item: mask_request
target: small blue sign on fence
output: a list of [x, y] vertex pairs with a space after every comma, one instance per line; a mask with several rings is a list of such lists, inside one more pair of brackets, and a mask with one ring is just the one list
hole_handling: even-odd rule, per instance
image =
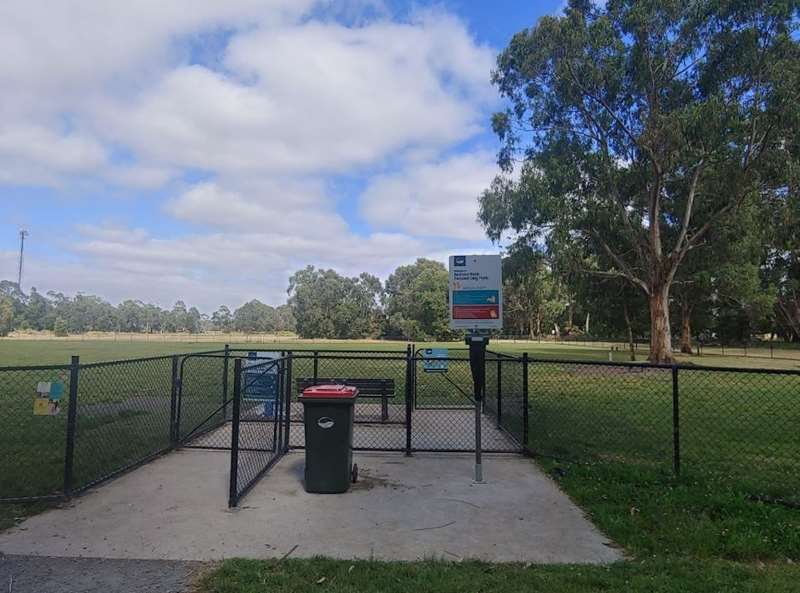
[[278, 393], [278, 364], [268, 364], [268, 360], [280, 358], [280, 354], [276, 352], [248, 352], [248, 360], [243, 361], [243, 375], [242, 396], [244, 400], [259, 401], [264, 401], [263, 415], [269, 418], [273, 417], [275, 412], [274, 408]]
[[423, 350], [423, 371], [429, 373], [446, 373], [448, 370], [448, 349], [438, 348], [428, 348]]

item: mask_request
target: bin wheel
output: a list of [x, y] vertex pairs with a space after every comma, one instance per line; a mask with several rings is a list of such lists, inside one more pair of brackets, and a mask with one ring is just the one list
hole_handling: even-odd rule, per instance
[[353, 464], [351, 470], [351, 477], [352, 483], [357, 483], [358, 477], [358, 468], [357, 464]]

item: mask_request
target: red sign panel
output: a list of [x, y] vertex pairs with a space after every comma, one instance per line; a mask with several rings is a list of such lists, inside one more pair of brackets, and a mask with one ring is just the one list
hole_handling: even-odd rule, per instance
[[499, 305], [453, 305], [453, 319], [464, 319], [468, 320], [473, 319], [485, 319], [489, 320], [498, 319], [499, 315]]

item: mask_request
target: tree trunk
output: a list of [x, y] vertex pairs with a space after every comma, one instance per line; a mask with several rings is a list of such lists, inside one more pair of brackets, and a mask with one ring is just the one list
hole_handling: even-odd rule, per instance
[[536, 319], [536, 336], [539, 337], [541, 336], [541, 325], [542, 317], [541, 312], [537, 312]]
[[669, 364], [673, 363], [669, 311], [669, 285], [655, 287], [651, 290], [649, 298], [651, 329], [649, 362], [656, 364]]
[[586, 318], [584, 332], [587, 336], [590, 332], [590, 312], [586, 312]]
[[683, 301], [681, 307], [681, 327], [680, 350], [682, 353], [693, 354], [691, 338], [691, 331], [690, 318], [692, 309], [687, 302]]
[[635, 345], [633, 337], [632, 326], [631, 322], [628, 308], [627, 303], [623, 303], [623, 312], [627, 330], [628, 341], [630, 353], [630, 361], [636, 361], [635, 352]]

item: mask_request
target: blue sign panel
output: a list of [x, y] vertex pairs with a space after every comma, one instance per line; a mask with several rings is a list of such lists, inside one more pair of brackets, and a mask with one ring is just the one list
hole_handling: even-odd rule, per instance
[[448, 370], [448, 350], [440, 348], [428, 348], [423, 350], [423, 371], [429, 373], [446, 373]]
[[269, 418], [273, 417], [275, 412], [275, 405], [278, 394], [278, 364], [269, 364], [269, 359], [278, 358], [280, 354], [273, 352], [249, 352], [248, 360], [244, 361], [242, 392], [243, 400], [264, 401], [263, 415]]
[[493, 290], [459, 290], [453, 292], [453, 305], [499, 305], [499, 291]]

